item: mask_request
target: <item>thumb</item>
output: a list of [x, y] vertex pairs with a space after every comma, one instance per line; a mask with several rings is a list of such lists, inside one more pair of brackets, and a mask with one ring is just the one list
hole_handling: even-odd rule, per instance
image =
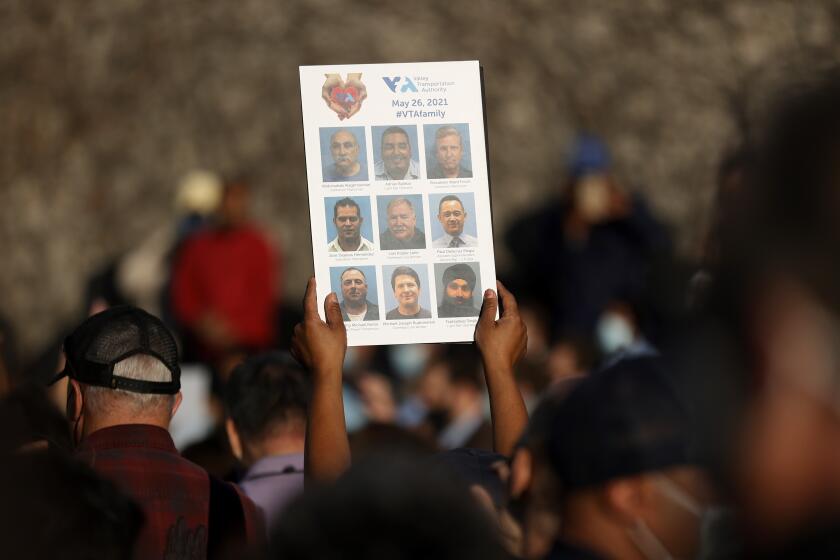
[[343, 325], [343, 321], [340, 306], [335, 293], [331, 292], [325, 299], [324, 304], [325, 317], [328, 325], [333, 328], [339, 325]]
[[498, 308], [498, 299], [496, 293], [491, 289], [486, 289], [479, 318], [479, 323], [494, 322], [496, 317], [496, 313]]

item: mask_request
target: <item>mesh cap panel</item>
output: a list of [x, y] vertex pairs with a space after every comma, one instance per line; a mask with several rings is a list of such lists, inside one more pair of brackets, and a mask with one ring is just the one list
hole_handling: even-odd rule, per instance
[[[88, 384], [144, 393], [175, 394], [180, 388], [180, 373], [176, 343], [170, 332], [160, 320], [140, 309], [130, 306], [117, 306], [90, 317], [65, 339], [64, 346], [67, 362], [65, 369], [55, 378], [53, 383], [65, 375]], [[171, 381], [159, 382], [130, 379], [112, 375], [114, 365], [124, 359], [137, 354], [151, 355], [161, 361], [173, 375]]]

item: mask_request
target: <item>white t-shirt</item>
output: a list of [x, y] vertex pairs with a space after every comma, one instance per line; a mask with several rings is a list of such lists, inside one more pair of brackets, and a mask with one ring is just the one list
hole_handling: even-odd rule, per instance
[[361, 321], [363, 320], [367, 310], [365, 309], [366, 310], [359, 314], [353, 314], [348, 312], [347, 314], [350, 321]]

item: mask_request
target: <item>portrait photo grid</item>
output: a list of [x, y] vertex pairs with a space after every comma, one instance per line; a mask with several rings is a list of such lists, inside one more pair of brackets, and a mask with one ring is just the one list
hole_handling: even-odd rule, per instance
[[477, 61], [300, 68], [314, 266], [319, 304], [331, 292], [337, 293], [351, 346], [429, 342], [464, 342], [472, 339], [485, 287], [496, 288], [488, 179], [479, 69]]

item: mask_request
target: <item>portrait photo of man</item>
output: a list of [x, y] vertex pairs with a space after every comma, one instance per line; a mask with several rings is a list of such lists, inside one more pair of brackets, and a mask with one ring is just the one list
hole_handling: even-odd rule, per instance
[[[370, 225], [366, 223], [365, 215], [370, 213], [370, 203], [368, 198], [358, 197], [359, 202], [353, 198], [349, 197], [340, 198], [334, 197], [325, 198], [326, 211], [329, 212], [329, 206], [332, 206], [332, 219], [327, 228], [328, 238], [332, 237], [327, 248], [328, 252], [375, 251], [375, 246], [373, 242], [363, 236], [363, 231], [372, 232]], [[363, 211], [359, 201], [365, 206]]]
[[421, 319], [427, 319], [432, 318], [431, 312], [421, 304], [421, 300], [427, 300], [429, 296], [423, 296], [420, 276], [414, 268], [407, 266], [397, 266], [392, 271], [390, 276], [393, 293], [393, 299], [396, 303], [395, 307], [386, 313], [386, 320]]
[[[471, 194], [461, 195], [448, 194], [441, 197], [437, 205], [438, 210], [437, 217], [441, 230], [441, 235], [433, 240], [432, 247], [438, 248], [478, 247], [478, 239], [465, 231], [465, 227], [471, 218], [462, 199], [468, 200], [471, 207], [473, 206], [473, 199]], [[431, 195], [429, 203], [434, 203], [435, 195]], [[471, 230], [475, 232], [475, 224], [469, 224]]]
[[470, 178], [474, 175], [469, 167], [468, 125], [464, 124], [439, 126], [433, 125], [426, 125], [424, 129], [429, 157], [427, 157], [427, 175], [429, 179], [466, 178]]
[[436, 273], [440, 279], [439, 285], [443, 287], [439, 301], [438, 314], [439, 318], [469, 317], [475, 317], [479, 316], [479, 310], [475, 305], [474, 295], [477, 285], [476, 269], [478, 269], [478, 263], [467, 264], [462, 263], [452, 265], [442, 264], [435, 264]]
[[320, 128], [320, 134], [322, 159], [323, 163], [323, 182], [352, 182], [369, 180], [366, 156], [364, 127], [351, 127], [349, 128]]
[[[334, 291], [341, 294], [339, 303], [344, 321], [364, 321], [379, 320], [379, 306], [369, 300], [368, 275], [375, 282], [375, 267], [350, 267], [343, 269], [332, 269], [333, 283]], [[340, 271], [337, 278], [340, 290], [335, 288], [335, 271]], [[371, 298], [376, 299], [375, 285]]]
[[[422, 220], [418, 223], [418, 208], [422, 219], [422, 200], [420, 195], [411, 195], [407, 196], [378, 196], [378, 203], [380, 210], [380, 222], [386, 223], [386, 228], [380, 233], [380, 248], [384, 250], [421, 249], [426, 248], [426, 240]], [[384, 216], [382, 212], [383, 203], [385, 208]]]
[[374, 137], [381, 132], [378, 146], [374, 144], [374, 150], [379, 152], [380, 160], [375, 162], [374, 171], [376, 180], [414, 180], [420, 178], [420, 171], [419, 162], [415, 158], [412, 146], [416, 142], [417, 132], [414, 126], [408, 127], [390, 126], [388, 127], [373, 127], [373, 133]]

